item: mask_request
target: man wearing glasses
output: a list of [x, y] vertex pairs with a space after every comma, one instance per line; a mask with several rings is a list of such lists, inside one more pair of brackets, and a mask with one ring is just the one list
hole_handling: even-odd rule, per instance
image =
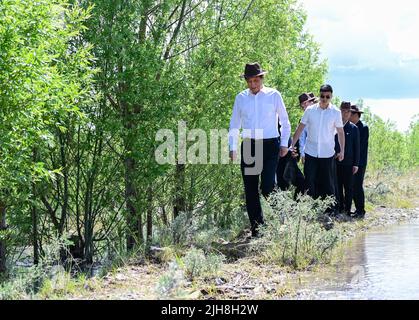
[[[345, 138], [341, 113], [331, 102], [333, 94], [333, 88], [329, 85], [323, 85], [320, 89], [320, 102], [307, 108], [299, 125], [293, 137], [291, 148], [294, 150], [296, 142], [298, 141], [304, 129], [307, 128], [307, 139], [304, 152], [305, 156], [304, 173], [306, 181], [306, 185], [307, 193], [314, 198], [333, 196], [335, 195], [335, 176], [335, 172], [333, 163], [335, 154], [335, 132], [337, 131], [340, 150], [336, 157], [339, 162], [344, 161]], [[335, 207], [333, 210], [327, 210], [336, 213]]]

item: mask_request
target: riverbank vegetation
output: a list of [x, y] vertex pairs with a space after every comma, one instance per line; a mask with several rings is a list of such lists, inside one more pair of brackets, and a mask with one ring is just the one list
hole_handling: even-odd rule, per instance
[[[245, 87], [239, 76], [246, 61], [259, 61], [269, 72], [266, 84], [281, 90], [294, 129], [302, 115], [296, 97], [303, 91], [317, 92], [327, 73], [327, 63], [321, 60], [318, 46], [304, 30], [305, 16], [297, 1], [255, 0], [231, 1], [172, 0], [164, 1], [32, 1], [6, 0], [0, 4], [0, 239], [0, 299], [55, 298], [68, 297], [103, 289], [102, 284], [130, 279], [121, 269], [137, 270], [138, 274], [131, 274], [136, 287], [148, 286], [148, 297], [167, 297], [193, 294], [195, 298], [204, 292], [209, 296], [223, 286], [227, 288], [226, 269], [237, 263], [267, 265], [271, 264], [287, 269], [304, 269], [327, 262], [339, 240], [339, 229], [325, 230], [315, 217], [325, 203], [303, 197], [296, 203], [288, 193], [278, 193], [272, 199], [272, 207], [264, 203], [268, 224], [261, 239], [250, 243], [246, 240], [248, 226], [239, 167], [232, 164], [198, 165], [178, 162], [174, 165], [158, 165], [154, 158], [156, 132], [161, 128], [173, 130], [178, 140], [178, 121], [185, 121], [189, 129], [200, 128], [207, 134], [212, 129], [227, 128], [235, 95]], [[413, 208], [417, 183], [419, 123], [415, 118], [408, 132], [401, 133], [366, 109], [365, 121], [370, 127], [370, 160], [367, 172], [367, 198], [370, 210], [384, 204]], [[241, 278], [236, 281], [238, 287], [249, 285]], [[202, 290], [201, 281], [211, 283]]]

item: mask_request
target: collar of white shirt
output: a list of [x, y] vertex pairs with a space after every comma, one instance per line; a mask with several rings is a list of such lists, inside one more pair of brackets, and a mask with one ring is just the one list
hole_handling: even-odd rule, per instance
[[325, 109], [321, 108], [320, 103], [317, 103], [317, 107], [321, 109], [326, 110], [334, 107], [332, 103], [329, 103], [327, 107]]
[[[262, 87], [258, 93], [256, 94], [262, 93], [266, 94], [268, 91], [267, 87], [266, 86], [262, 86]], [[255, 96], [250, 89], [247, 89], [248, 96], [249, 95]]]

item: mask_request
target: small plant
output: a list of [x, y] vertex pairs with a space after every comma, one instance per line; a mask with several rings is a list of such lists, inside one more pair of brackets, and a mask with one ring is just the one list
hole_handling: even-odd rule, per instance
[[80, 282], [76, 279], [73, 279], [69, 273], [62, 270], [58, 271], [54, 277], [46, 279], [43, 283], [42, 286], [37, 294], [37, 297], [43, 299], [58, 299], [67, 295], [76, 293], [78, 289], [82, 288], [81, 281]]
[[253, 241], [252, 244], [253, 251], [262, 252], [263, 260], [298, 269], [303, 269], [314, 264], [325, 261], [329, 258], [333, 248], [337, 245], [339, 238], [335, 230], [331, 230], [327, 231], [322, 224], [320, 219], [324, 214], [325, 210], [333, 204], [334, 200], [331, 196], [323, 201], [319, 199], [315, 200], [306, 195], [299, 196], [296, 202], [293, 198], [293, 190], [285, 192], [281, 191], [273, 194], [268, 200], [271, 206], [271, 210], [266, 210], [265, 217], [265, 224], [261, 231], [263, 236], [259, 239]]
[[185, 282], [185, 279], [183, 271], [179, 266], [178, 262], [172, 261], [174, 262], [169, 263], [169, 267], [168, 271], [159, 278], [156, 290], [157, 295], [162, 299], [177, 297], [183, 294], [182, 288]]
[[193, 248], [187, 252], [183, 259], [184, 267], [187, 276], [191, 279], [201, 276], [205, 276], [210, 277], [216, 275], [226, 258], [222, 255], [212, 254], [205, 255], [204, 251], [200, 249]]

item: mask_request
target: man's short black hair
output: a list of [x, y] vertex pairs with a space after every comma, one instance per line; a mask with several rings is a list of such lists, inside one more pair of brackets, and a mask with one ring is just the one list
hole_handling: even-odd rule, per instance
[[333, 93], [333, 89], [331, 85], [327, 84], [323, 85], [320, 88], [320, 92], [329, 92]]

